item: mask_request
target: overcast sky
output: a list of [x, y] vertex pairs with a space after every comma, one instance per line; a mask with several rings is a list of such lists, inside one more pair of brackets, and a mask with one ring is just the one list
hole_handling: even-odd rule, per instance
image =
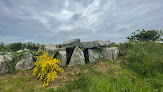
[[130, 35], [133, 32], [138, 29], [159, 29], [157, 30], [163, 29], [163, 0], [0, 0], [0, 41], [5, 43], [18, 42], [30, 42], [28, 41], [43, 43], [61, 43], [61, 42], [80, 37], [81, 41], [102, 40], [109, 40], [112, 42], [123, 42], [127, 41], [126, 37]]

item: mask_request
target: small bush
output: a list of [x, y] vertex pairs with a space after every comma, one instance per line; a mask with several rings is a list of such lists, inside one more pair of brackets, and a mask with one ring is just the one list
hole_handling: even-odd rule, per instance
[[[2, 42], [0, 42], [0, 53], [2, 51], [3, 52], [10, 51], [10, 49], [6, 47], [6, 45]], [[5, 54], [4, 52], [3, 54]]]
[[5, 46], [3, 42], [0, 42], [0, 51], [3, 51], [5, 48]]
[[63, 69], [59, 66], [61, 66], [61, 61], [58, 59], [53, 59], [53, 56], [49, 56], [48, 52], [43, 52], [42, 50], [43, 55], [37, 57], [38, 60], [39, 58], [39, 62], [36, 62], [35, 64], [36, 66], [34, 70], [33, 75], [35, 76], [40, 80], [44, 80], [43, 88], [44, 87], [45, 87], [49, 85], [49, 82], [54, 81], [55, 78], [57, 78], [59, 73], [63, 73]]
[[31, 42], [27, 42], [29, 43], [25, 43], [25, 47], [30, 50], [35, 51], [37, 51], [39, 49], [40, 45], [38, 44], [33, 43]]
[[24, 49], [25, 45], [23, 43], [19, 42], [15, 43], [13, 43], [6, 45], [8, 46], [5, 46], [13, 51], [17, 51], [23, 49]]

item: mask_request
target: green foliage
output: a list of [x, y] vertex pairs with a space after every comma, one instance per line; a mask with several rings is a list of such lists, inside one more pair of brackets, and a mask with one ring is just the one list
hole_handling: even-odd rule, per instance
[[55, 88], [51, 88], [47, 89], [47, 92], [55, 92], [54, 89]]
[[2, 51], [6, 48], [3, 42], [0, 42], [0, 51]]
[[41, 44], [31, 43], [33, 42], [24, 43], [20, 42], [12, 43], [5, 45], [2, 41], [0, 44], [0, 51], [16, 51], [25, 49], [25, 48], [30, 50], [33, 51], [37, 51], [39, 49], [40, 45]]
[[10, 68], [9, 66], [10, 70], [14, 69], [18, 61], [19, 62], [21, 60], [25, 52], [26, 51], [24, 51], [17, 53], [13, 53], [13, 58], [10, 64]]
[[120, 44], [119, 48], [120, 50], [120, 54], [121, 54], [125, 53], [127, 56], [127, 60], [129, 64], [128, 65], [129, 68], [139, 73], [140, 75], [145, 76], [156, 75], [159, 71], [159, 73], [163, 73], [163, 56], [162, 58], [163, 52], [163, 44], [161, 43], [145, 42], [141, 42], [137, 43], [130, 43]]
[[36, 92], [34, 91], [34, 87], [35, 86], [31, 85], [29, 86], [28, 87], [28, 88], [23, 91], [25, 92]]
[[[162, 58], [163, 52], [163, 44], [161, 43], [147, 42], [138, 42], [134, 43], [127, 43], [116, 45], [119, 48], [120, 52], [120, 56], [118, 60], [119, 61], [126, 61], [121, 63], [120, 62], [116, 62], [112, 63], [107, 61], [99, 62], [92, 64], [87, 64], [81, 67], [80, 66], [76, 67], [70, 67], [72, 68], [64, 67], [65, 71], [63, 75], [61, 75], [61, 77], [63, 76], [63, 80], [62, 78], [57, 80], [60, 84], [59, 88], [55, 90], [56, 86], [48, 85], [51, 87], [49, 88], [45, 88], [41, 87], [42, 85], [42, 81], [38, 81], [29, 74], [30, 70], [26, 73], [20, 73], [4, 75], [2, 76], [2, 80], [0, 80], [0, 91], [3, 92], [21, 91], [25, 91], [52, 92], [162, 92], [163, 88], [163, 56]], [[65, 80], [67, 79], [74, 79], [72, 80]], [[28, 73], [30, 76], [27, 77]]]
[[72, 82], [71, 80], [67, 86], [67, 91], [72, 91], [72, 89], [77, 91], [78, 90], [82, 90], [86, 92], [88, 88], [89, 84], [88, 86], [89, 82], [89, 79], [86, 77], [80, 76], [82, 77], [80, 77], [76, 80]]
[[15, 67], [18, 61], [19, 62], [21, 60], [25, 52], [26, 51], [23, 51], [18, 53], [16, 52], [11, 53], [12, 57], [13, 57], [12, 61], [8, 61], [6, 60], [5, 62], [9, 68], [9, 72], [15, 69]]
[[118, 47], [120, 51], [119, 52], [119, 56], [126, 56], [127, 54], [128, 49], [132, 48], [133, 44], [134, 43], [122, 43], [124, 44], [120, 43], [117, 47]]
[[[71, 71], [67, 70], [67, 72], [72, 72], [74, 75], [66, 75], [66, 72], [65, 72], [66, 78], [63, 79], [64, 82], [60, 81], [61, 85], [58, 89], [54, 90], [57, 86], [50, 86], [50, 88], [44, 88], [40, 86], [42, 86], [42, 82], [32, 77], [30, 73], [31, 71], [17, 72], [19, 73], [13, 74], [4, 75], [1, 77], [0, 84], [0, 92], [17, 92], [21, 90], [23, 92], [33, 91], [36, 92], [162, 92], [163, 85], [162, 80], [163, 82], [163, 76], [162, 74], [158, 74], [158, 75], [153, 77], [143, 78], [137, 73], [127, 68], [121, 68], [117, 63], [113, 63], [106, 61], [104, 61], [104, 66], [100, 65], [98, 66], [105, 68], [104, 70], [108, 70], [106, 72], [102, 71], [101, 72], [94, 67], [101, 63], [92, 64], [88, 64], [83, 67], [77, 66], [81, 68], [81, 72], [77, 74], [74, 74], [76, 72], [76, 67], [71, 67]], [[68, 82], [64, 79], [68, 78], [68, 77], [72, 79], [75, 78], [74, 80], [69, 80]], [[85, 73], [82, 73], [82, 71], [86, 71], [85, 70], [89, 71]]]
[[18, 43], [12, 43], [7, 45], [6, 47], [12, 50], [13, 51], [18, 51], [19, 50], [24, 49], [25, 46], [26, 45], [20, 42], [16, 42]]
[[60, 48], [60, 46], [58, 45], [56, 45], [56, 48]]
[[132, 42], [137, 42], [138, 41], [142, 42], [147, 41], [154, 41], [152, 42], [158, 41], [162, 41], [161, 35], [162, 37], [163, 35], [163, 34], [162, 30], [158, 31], [160, 30], [147, 30], [141, 29], [143, 30], [138, 30], [132, 33], [133, 34], [129, 37], [127, 37], [128, 40]]
[[[132, 71], [122, 69], [118, 70], [114, 68], [111, 68], [114, 72], [109, 72], [109, 76], [106, 76], [107, 73], [99, 72], [95, 70], [93, 68], [88, 71], [90, 72], [84, 75], [79, 76], [79, 78], [73, 81], [69, 81], [69, 82], [66, 86], [62, 86], [57, 89], [56, 92], [160, 92], [162, 86], [161, 82], [155, 81], [155, 80], [152, 82], [151, 83], [152, 79], [145, 80], [141, 79], [139, 75], [138, 75]], [[115, 72], [117, 72], [119, 73], [119, 76], [114, 76]], [[114, 66], [113, 63], [112, 66]], [[153, 85], [157, 84], [156, 85], [156, 86]], [[108, 70], [110, 70], [109, 68]], [[151, 82], [148, 82], [149, 81]]]
[[31, 42], [27, 42], [29, 43], [25, 43], [25, 47], [30, 50], [35, 51], [37, 51], [39, 49], [40, 45], [38, 44], [33, 43]]
[[0, 42], [0, 51], [3, 52], [10, 51], [10, 49], [6, 47], [6, 45], [2, 42]]

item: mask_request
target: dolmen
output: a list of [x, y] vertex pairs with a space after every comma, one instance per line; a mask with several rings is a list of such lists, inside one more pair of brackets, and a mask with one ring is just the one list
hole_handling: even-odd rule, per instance
[[[41, 45], [40, 48], [35, 54], [35, 55], [39, 56], [41, 51], [39, 50], [41, 49], [49, 53], [50, 56], [54, 55], [54, 58], [59, 58], [61, 61], [61, 65], [62, 67], [67, 66], [71, 67], [72, 66], [78, 66], [78, 65], [82, 66], [86, 64], [87, 63], [92, 63], [102, 60], [100, 61], [104, 60], [112, 62], [116, 61], [118, 57], [119, 51], [117, 47], [113, 47], [109, 48], [109, 47], [112, 43], [109, 41], [100, 41], [102, 40], [95, 41], [81, 42], [79, 38], [64, 42], [63, 43], [54, 45], [55, 44], [46, 44], [42, 47]], [[40, 60], [34, 60], [33, 56], [32, 51], [28, 50], [29, 49], [26, 49], [15, 52], [15, 54], [20, 53], [24, 53], [22, 57], [19, 61], [17, 61], [15, 66], [13, 67], [17, 70], [21, 70], [32, 69], [34, 68], [34, 62], [38, 62]], [[13, 60], [13, 54], [9, 52], [9, 53], [0, 52], [0, 75], [5, 73], [8, 72], [12, 65]]]
[[51, 44], [45, 44], [44, 51], [47, 51], [50, 55], [54, 55], [54, 58], [59, 58], [61, 61], [61, 66], [74, 66], [79, 65], [83, 66], [86, 62], [92, 63], [96, 62], [100, 60], [105, 60], [113, 62], [117, 60], [119, 52], [118, 48], [117, 47], [113, 47], [109, 48], [109, 47], [112, 43], [109, 41], [100, 41], [102, 40], [95, 41], [81, 42], [79, 38], [75, 39], [69, 41], [66, 41], [60, 44], [55, 45]]

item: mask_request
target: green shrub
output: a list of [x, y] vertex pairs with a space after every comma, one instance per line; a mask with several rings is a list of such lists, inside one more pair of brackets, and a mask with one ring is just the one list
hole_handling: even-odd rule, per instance
[[11, 49], [13, 51], [17, 51], [23, 49], [24, 49], [25, 45], [23, 43], [19, 42], [15, 43], [12, 43], [7, 45], [7, 48]]
[[27, 42], [29, 43], [25, 43], [25, 47], [30, 50], [35, 51], [37, 51], [39, 49], [40, 45], [38, 44], [33, 43], [31, 42]]
[[5, 48], [5, 46], [3, 42], [0, 42], [0, 51], [3, 51]]
[[0, 51], [4, 52], [9, 51], [10, 51], [10, 49], [6, 47], [6, 45], [2, 42], [0, 42]]

